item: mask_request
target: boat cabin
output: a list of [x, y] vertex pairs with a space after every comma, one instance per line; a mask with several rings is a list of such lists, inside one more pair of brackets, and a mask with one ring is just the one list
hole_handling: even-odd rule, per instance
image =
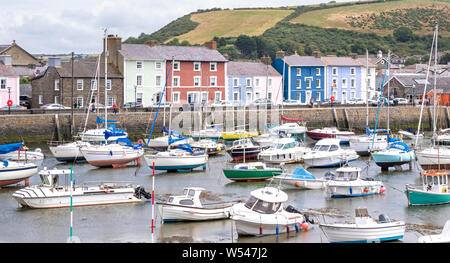
[[269, 149], [272, 150], [285, 150], [289, 149], [294, 148], [297, 146], [297, 142], [292, 138], [285, 138], [283, 139], [276, 140], [270, 145]]
[[200, 199], [200, 194], [205, 190], [204, 188], [196, 187], [186, 187], [188, 188], [184, 188], [183, 194], [178, 196], [170, 196], [168, 200], [168, 203], [178, 205], [187, 206], [198, 207], [202, 207], [202, 205]]
[[42, 184], [46, 186], [53, 187], [58, 187], [59, 175], [70, 175], [70, 173], [71, 171], [67, 169], [65, 170], [51, 169], [53, 170], [47, 170], [47, 167], [43, 167], [45, 168], [39, 172], [39, 174]]
[[361, 168], [357, 167], [345, 166], [340, 168], [336, 169], [336, 173], [333, 173], [329, 172], [324, 176], [328, 178], [335, 181], [352, 181], [356, 180], [360, 178]]
[[286, 202], [288, 198], [287, 194], [280, 190], [276, 188], [270, 187], [263, 187], [265, 188], [258, 189], [251, 192], [251, 196], [245, 204], [245, 207], [249, 209], [258, 213], [265, 214], [273, 214], [277, 212], [282, 212], [282, 203]]
[[426, 187], [426, 190], [429, 191], [433, 190], [436, 191], [448, 192], [449, 178], [449, 173], [445, 171], [436, 171], [430, 170], [432, 171], [427, 171], [421, 174], [423, 186]]
[[260, 162], [255, 162], [251, 163], [247, 163], [237, 164], [234, 169], [245, 170], [264, 170], [266, 169], [266, 165], [264, 163]]
[[329, 152], [336, 151], [340, 149], [340, 140], [338, 139], [322, 139], [316, 143], [312, 150], [313, 151], [325, 151]]
[[249, 146], [253, 146], [253, 145], [252, 141], [248, 138], [244, 138], [237, 140], [233, 141], [231, 148], [241, 148], [251, 145]]

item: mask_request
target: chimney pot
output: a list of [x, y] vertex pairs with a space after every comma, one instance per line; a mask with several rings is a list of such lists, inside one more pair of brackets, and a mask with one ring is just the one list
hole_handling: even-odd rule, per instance
[[276, 52], [276, 58], [280, 58], [283, 59], [285, 55], [285, 52], [284, 51], [280, 49], [280, 50]]
[[146, 44], [152, 47], [154, 47], [155, 43], [153, 40], [150, 40], [146, 42]]
[[210, 49], [216, 50], [217, 46], [217, 45], [216, 41], [207, 41], [209, 42], [205, 42], [205, 46]]

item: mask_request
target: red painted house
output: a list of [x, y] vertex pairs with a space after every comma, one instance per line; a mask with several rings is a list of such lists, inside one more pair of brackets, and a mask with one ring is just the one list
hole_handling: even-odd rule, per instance
[[226, 67], [227, 59], [217, 51], [215, 42], [207, 42], [205, 46], [199, 47], [175, 46], [154, 46], [158, 53], [165, 58], [166, 72], [168, 76], [166, 91], [166, 101], [172, 102], [174, 106], [182, 106], [183, 104], [192, 103], [196, 104], [201, 103], [209, 105], [217, 101], [226, 100], [226, 96], [227, 92], [226, 87]]

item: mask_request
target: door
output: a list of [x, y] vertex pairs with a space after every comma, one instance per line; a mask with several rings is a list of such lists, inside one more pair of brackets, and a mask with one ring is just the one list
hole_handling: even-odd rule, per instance
[[342, 104], [346, 104], [347, 102], [347, 93], [348, 92], [344, 91], [342, 93]]
[[306, 91], [306, 98], [305, 103], [308, 104], [310, 103], [311, 97], [311, 91]]

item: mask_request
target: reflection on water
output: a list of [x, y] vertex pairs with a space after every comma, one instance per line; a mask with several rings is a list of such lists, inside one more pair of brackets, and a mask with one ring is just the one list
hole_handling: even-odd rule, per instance
[[[384, 173], [374, 162], [370, 162], [367, 156], [350, 164], [363, 168], [362, 176], [382, 181], [388, 190], [385, 194], [358, 198], [331, 199], [323, 190], [286, 190], [290, 198], [286, 205], [291, 205], [309, 214], [316, 220], [323, 222], [351, 222], [354, 214], [354, 208], [367, 207], [370, 215], [376, 217], [381, 213], [385, 213], [393, 220], [404, 220], [408, 223], [407, 232], [402, 242], [416, 242], [419, 235], [439, 232], [446, 220], [450, 219], [450, 205], [426, 207], [408, 207], [404, 190], [406, 184], [419, 184], [420, 180], [416, 164], [409, 170], [407, 165], [402, 166], [402, 170], [392, 170]], [[151, 242], [151, 231], [152, 207], [150, 199], [138, 204], [111, 205], [74, 208], [74, 234], [83, 242]], [[70, 210], [65, 208], [36, 210], [21, 208], [11, 196], [14, 191], [23, 187], [23, 183], [16, 186], [0, 189], [0, 242], [66, 242], [69, 235]], [[232, 220], [185, 223], [161, 223], [158, 216], [156, 220], [156, 242], [219, 242], [288, 243], [329, 242], [316, 224], [307, 231], [285, 233], [278, 236], [250, 237], [238, 237]], [[222, 169], [233, 165], [226, 163], [231, 159], [225, 153], [216, 157], [210, 157], [206, 170], [197, 169], [190, 173], [156, 171], [155, 182], [156, 199], [161, 200], [170, 195], [181, 193], [185, 186], [199, 186], [221, 196], [223, 200], [247, 200], [251, 191], [269, 184], [269, 181], [248, 183], [230, 181], [223, 174]], [[149, 192], [152, 188], [152, 171], [144, 164], [140, 167], [132, 166], [118, 169], [108, 168], [97, 168], [85, 163], [73, 164], [75, 182], [79, 184], [90, 182], [112, 181], [127, 182], [142, 186]], [[70, 169], [71, 164], [57, 163], [45, 145], [39, 145], [47, 157], [39, 167]], [[317, 177], [322, 177], [329, 169], [308, 169]], [[30, 177], [30, 185], [40, 184], [39, 176]], [[290, 173], [301, 164], [290, 164], [285, 166]]]

